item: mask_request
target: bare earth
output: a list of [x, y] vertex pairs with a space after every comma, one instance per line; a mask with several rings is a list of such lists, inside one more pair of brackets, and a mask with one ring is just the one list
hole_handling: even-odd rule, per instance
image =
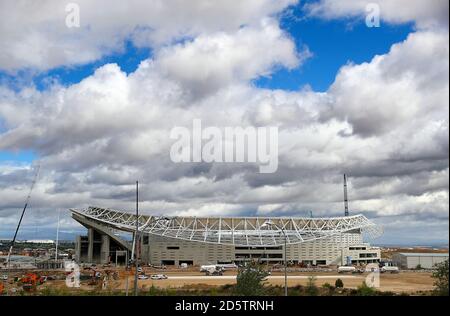
[[[236, 283], [236, 271], [228, 271], [222, 276], [205, 276], [205, 274], [192, 269], [187, 270], [157, 271], [145, 269], [147, 275], [163, 273], [167, 275], [169, 279], [161, 280], [138, 280], [139, 287], [144, 289], [153, 286], [161, 288], [173, 288], [186, 286], [201, 287], [202, 285], [211, 286], [217, 286]], [[397, 274], [380, 274], [379, 290], [384, 291], [391, 291], [397, 293], [414, 293], [420, 291], [429, 291], [433, 289], [433, 280], [431, 276], [431, 272], [421, 272], [403, 271]], [[320, 286], [326, 283], [333, 285], [338, 278], [342, 279], [345, 288], [355, 288], [361, 285], [366, 278], [370, 277], [367, 273], [363, 274], [339, 274], [336, 272], [293, 272], [288, 274], [288, 286], [306, 285], [310, 276], [314, 276], [316, 285]], [[128, 289], [132, 290], [134, 282], [134, 276], [131, 271], [126, 272], [122, 270], [119, 273], [119, 279], [108, 281], [107, 288], [111, 290], [125, 290], [128, 277]], [[267, 283], [274, 285], [284, 285], [284, 274], [281, 272], [273, 272], [267, 279]], [[64, 280], [58, 280], [56, 281], [48, 281], [39, 288], [45, 287], [67, 289]], [[81, 290], [92, 290], [95, 288], [99, 289], [99, 286], [88, 285], [89, 281], [81, 281]], [[6, 288], [15, 287], [13, 284], [5, 284]]]
[[[140, 287], [148, 288], [152, 286], [163, 288], [172, 287], [180, 287], [188, 285], [194, 285], [203, 284], [220, 286], [218, 285], [232, 284], [236, 283], [236, 278], [235, 273], [228, 272], [223, 276], [208, 276], [198, 273], [191, 273], [187, 274], [166, 272], [168, 279], [164, 280], [139, 280], [138, 283]], [[432, 290], [434, 281], [431, 277], [431, 273], [427, 272], [402, 272], [398, 274], [380, 274], [380, 291], [390, 291], [399, 293], [404, 292], [411, 293], [419, 291], [425, 291]], [[290, 273], [288, 276], [288, 286], [305, 285], [307, 284], [309, 276], [315, 276], [317, 286], [327, 283], [334, 285], [336, 279], [341, 278], [346, 288], [355, 288], [364, 282], [368, 274], [358, 275], [354, 275], [338, 274], [334, 272], [328, 273], [322, 272], [320, 273]], [[268, 283], [274, 285], [284, 285], [284, 275], [281, 273], [274, 273], [266, 279]], [[126, 289], [126, 279], [121, 279], [117, 284], [117, 289]], [[133, 288], [133, 277], [129, 277], [129, 288]]]

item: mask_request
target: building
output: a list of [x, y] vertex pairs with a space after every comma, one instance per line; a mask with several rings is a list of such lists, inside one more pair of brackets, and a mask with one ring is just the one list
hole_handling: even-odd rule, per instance
[[[380, 249], [363, 241], [363, 231], [377, 237], [382, 232], [379, 228], [362, 215], [328, 218], [297, 218], [227, 217], [161, 217], [140, 215], [138, 222], [139, 231], [138, 246], [138, 255], [141, 262], [159, 265], [179, 265], [183, 263], [193, 265], [240, 262], [253, 259], [271, 263], [283, 262], [286, 246], [286, 259], [293, 263], [317, 265], [344, 264], [366, 264], [380, 261]], [[129, 258], [134, 257], [133, 237], [136, 230], [136, 216], [129, 213], [101, 208], [90, 207], [83, 210], [71, 209], [72, 217], [88, 229], [88, 236], [78, 236], [76, 240], [75, 258], [78, 262], [101, 263], [114, 262], [123, 263]], [[126, 233], [130, 234], [128, 238], [124, 237]]]
[[403, 269], [415, 269], [419, 266], [425, 269], [431, 269], [435, 264], [443, 262], [449, 258], [449, 253], [397, 253], [392, 255], [392, 260], [394, 264]]
[[31, 240], [17, 241], [17, 243], [25, 243], [42, 244], [53, 244], [56, 242], [52, 240], [39, 240], [35, 239], [37, 240]]

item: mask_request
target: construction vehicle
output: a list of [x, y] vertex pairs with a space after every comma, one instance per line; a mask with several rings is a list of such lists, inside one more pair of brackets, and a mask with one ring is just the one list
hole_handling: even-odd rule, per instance
[[19, 280], [22, 285], [24, 291], [35, 291], [37, 286], [41, 284], [41, 279], [37, 274], [33, 273], [28, 273], [25, 275]]
[[339, 274], [340, 273], [353, 273], [357, 272], [356, 268], [353, 266], [339, 266], [337, 270]]
[[100, 284], [101, 276], [102, 276], [101, 272], [97, 271], [94, 269], [92, 269], [91, 279], [90, 280], [88, 284], [89, 285], [95, 285], [95, 286]]
[[215, 265], [204, 265], [206, 266], [201, 266], [200, 272], [206, 272], [204, 273], [208, 276], [212, 275], [213, 276], [219, 276], [223, 275], [223, 273], [224, 269], [222, 267]]
[[398, 273], [400, 272], [398, 267], [396, 266], [383, 266], [380, 270], [381, 273], [385, 273], [387, 272], [394, 273]]
[[[40, 163], [37, 166], [35, 175], [28, 194], [26, 200], [25, 204], [15, 231], [14, 236], [10, 245], [6, 260], [5, 265], [7, 269], [7, 273], [6, 278], [8, 278], [8, 274], [10, 269], [11, 263], [11, 258], [18, 233], [26, 210], [31, 199], [31, 195], [34, 187], [37, 181], [38, 176], [40, 168]], [[31, 274], [27, 277], [25, 277], [24, 290], [32, 289], [36, 287], [37, 280], [35, 278], [38, 276]]]
[[392, 262], [384, 262], [381, 266], [379, 270], [382, 273], [390, 272], [391, 273], [398, 273], [400, 272], [398, 267], [392, 264]]

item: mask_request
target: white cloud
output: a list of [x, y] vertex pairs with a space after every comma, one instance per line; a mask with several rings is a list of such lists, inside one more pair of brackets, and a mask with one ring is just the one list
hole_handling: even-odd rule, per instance
[[220, 32], [215, 34], [196, 37], [193, 41], [165, 48], [157, 53], [157, 65], [161, 68], [161, 72], [185, 86], [196, 95], [203, 95], [207, 93], [211, 93], [232, 83], [246, 81], [270, 74], [275, 66], [283, 66], [289, 69], [297, 67], [301, 61], [309, 56], [309, 51], [302, 52], [301, 56], [297, 56], [295, 45], [279, 28], [277, 21], [265, 18], [259, 25], [252, 27], [243, 27], [233, 33]]
[[0, 1], [0, 39], [2, 46], [0, 53], [0, 68], [10, 71], [26, 68], [45, 70], [60, 66], [70, 66], [95, 61], [108, 54], [123, 50], [125, 41], [130, 40], [137, 46], [157, 49], [162, 46], [187, 37], [195, 37], [221, 31], [234, 32], [244, 25], [260, 24], [260, 17], [275, 15], [297, 0], [246, 0], [236, 3], [225, 0], [216, 0], [213, 5], [209, 0], [186, 1], [182, 0], [134, 0], [125, 2], [118, 0], [101, 0], [97, 1], [79, 0], [75, 2], [80, 7], [80, 28], [67, 28], [65, 22], [67, 13], [65, 9], [67, 4], [74, 1], [58, 1], [46, 0], [14, 2]]
[[397, 24], [410, 22], [414, 22], [418, 28], [424, 29], [435, 28], [448, 28], [448, 24], [449, 20], [448, 16], [449, 4], [448, 0], [431, 0], [427, 1], [419, 0], [380, 0], [376, 1], [368, 0], [321, 0], [319, 1], [306, 4], [305, 7], [308, 13], [313, 16], [317, 16], [329, 19], [356, 17], [365, 17], [367, 13], [366, 9], [367, 5], [372, 3], [379, 5], [380, 9], [381, 19], [389, 23]]
[[388, 54], [374, 57], [371, 62], [358, 65], [349, 64], [340, 69], [335, 81], [330, 88], [329, 94], [333, 99], [330, 110], [322, 113], [326, 117], [346, 119], [353, 126], [353, 133], [365, 136], [371, 136], [381, 133], [385, 133], [414, 124], [415, 128], [426, 125], [434, 121], [441, 121], [448, 112], [448, 91], [449, 62], [448, 33], [424, 32], [412, 33], [404, 42], [394, 45]]

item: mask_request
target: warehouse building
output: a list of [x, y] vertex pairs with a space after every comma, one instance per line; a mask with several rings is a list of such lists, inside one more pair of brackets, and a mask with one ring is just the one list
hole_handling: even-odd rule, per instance
[[[286, 248], [286, 259], [292, 263], [305, 265], [356, 264], [380, 262], [380, 249], [363, 241], [363, 233], [380, 234], [379, 228], [362, 215], [328, 218], [297, 218], [217, 217], [158, 217], [141, 215], [138, 220], [139, 236], [136, 240], [137, 247], [133, 246], [135, 241], [134, 234], [136, 230], [136, 216], [130, 213], [101, 208], [91, 207], [83, 210], [71, 210], [72, 217], [88, 229], [88, 236], [78, 236], [76, 242], [76, 261], [90, 263], [126, 262], [126, 257], [133, 258], [135, 248], [142, 263], [158, 265], [180, 265], [184, 263], [191, 265], [226, 263], [238, 263], [248, 260], [258, 260], [262, 262], [275, 263], [283, 262]], [[132, 237], [128, 239], [119, 236], [124, 233], [129, 233]], [[124, 252], [128, 252], [126, 256], [122, 256]]]
[[419, 267], [425, 269], [431, 269], [436, 264], [446, 261], [449, 257], [449, 253], [397, 253], [392, 255], [392, 259], [393, 263], [400, 268], [405, 269], [415, 269]]

